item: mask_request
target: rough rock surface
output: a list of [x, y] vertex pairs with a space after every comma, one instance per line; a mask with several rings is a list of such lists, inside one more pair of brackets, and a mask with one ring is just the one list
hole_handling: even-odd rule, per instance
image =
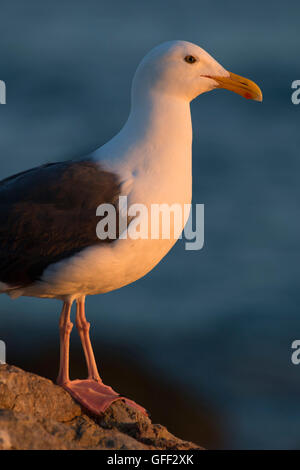
[[195, 444], [181, 440], [169, 433], [166, 428], [158, 424], [152, 424], [150, 419], [128, 407], [123, 401], [119, 400], [111, 405], [101, 417], [95, 417], [89, 414], [64, 390], [49, 380], [10, 365], [0, 365], [0, 450], [19, 449], [104, 449], [108, 450], [121, 449], [157, 449], [168, 450], [202, 449]]

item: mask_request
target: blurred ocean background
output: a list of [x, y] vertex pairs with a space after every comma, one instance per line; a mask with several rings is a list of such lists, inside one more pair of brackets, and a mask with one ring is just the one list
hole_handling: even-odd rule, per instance
[[[150, 409], [155, 421], [167, 425], [170, 431], [210, 448], [256, 448], [283, 449], [300, 448], [300, 368], [291, 363], [291, 342], [300, 338], [299, 242], [300, 107], [291, 103], [291, 82], [300, 78], [299, 45], [299, 1], [252, 2], [195, 0], [137, 1], [62, 0], [17, 2], [0, 0], [0, 78], [7, 84], [7, 105], [0, 105], [0, 178], [46, 162], [68, 159], [89, 153], [114, 135], [128, 118], [131, 78], [139, 61], [150, 48], [165, 40], [184, 39], [200, 44], [229, 70], [252, 79], [260, 85], [264, 94], [264, 104], [251, 102], [225, 90], [219, 90], [203, 95], [191, 104], [194, 134], [193, 153], [193, 203], [205, 203], [205, 247], [200, 251], [185, 251], [183, 239], [146, 278], [118, 291], [88, 299], [87, 308], [98, 361], [105, 381]], [[7, 343], [7, 361], [54, 379], [58, 362], [58, 321], [61, 302], [23, 298], [13, 301], [1, 295], [0, 304], [0, 338]], [[73, 332], [72, 374], [84, 376], [85, 371], [78, 338]]]

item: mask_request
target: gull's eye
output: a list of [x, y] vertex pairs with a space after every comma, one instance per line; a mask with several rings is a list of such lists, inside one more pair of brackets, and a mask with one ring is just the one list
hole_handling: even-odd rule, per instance
[[196, 58], [195, 57], [191, 55], [187, 55], [184, 59], [187, 63], [192, 64], [196, 62]]

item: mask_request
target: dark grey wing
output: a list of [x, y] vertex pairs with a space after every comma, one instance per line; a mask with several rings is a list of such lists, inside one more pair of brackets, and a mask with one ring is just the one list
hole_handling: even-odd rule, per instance
[[96, 208], [103, 203], [116, 203], [120, 190], [119, 178], [114, 174], [103, 170], [91, 160], [52, 163], [26, 171], [0, 181], [0, 281], [13, 286], [26, 286], [39, 279], [45, 268], [51, 264], [76, 253], [89, 246], [99, 243], [106, 243], [96, 237], [96, 225], [99, 220], [96, 216]]

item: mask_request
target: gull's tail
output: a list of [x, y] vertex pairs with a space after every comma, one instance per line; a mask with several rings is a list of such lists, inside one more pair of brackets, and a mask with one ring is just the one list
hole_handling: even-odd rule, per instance
[[0, 293], [3, 293], [7, 291], [8, 289], [9, 291], [9, 286], [6, 284], [2, 282], [0, 282]]
[[20, 296], [21, 294], [20, 290], [20, 286], [11, 286], [7, 284], [0, 281], [0, 294], [4, 294], [5, 293], [11, 297], [12, 298], [16, 298]]

